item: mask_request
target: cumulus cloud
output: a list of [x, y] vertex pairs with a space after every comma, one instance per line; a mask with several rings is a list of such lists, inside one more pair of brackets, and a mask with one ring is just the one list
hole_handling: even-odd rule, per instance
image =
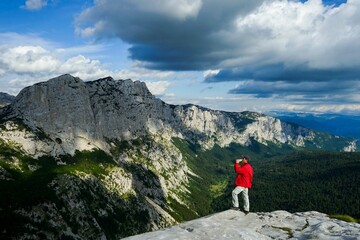
[[43, 48], [39, 46], [20, 46], [11, 48], [1, 52], [0, 64], [7, 67], [7, 68], [19, 73], [30, 73], [42, 71], [54, 71], [60, 64], [58, 60], [51, 56], [51, 54]]
[[293, 94], [298, 98], [318, 99], [323, 98], [323, 102], [328, 101], [327, 94], [332, 93], [344, 94], [338, 97], [351, 99], [356, 102], [354, 95], [359, 89], [358, 83], [360, 74], [360, 5], [359, 0], [323, 0], [256, 0], [252, 1], [240, 0], [230, 0], [222, 1], [212, 0], [192, 1], [180, 1], [179, 6], [171, 7], [174, 1], [158, 0], [153, 2], [124, 0], [120, 2], [109, 0], [96, 1], [92, 7], [84, 10], [76, 20], [77, 32], [99, 38], [118, 37], [130, 45], [130, 57], [149, 69], [166, 70], [199, 70], [204, 71], [205, 82], [210, 83], [226, 81], [239, 81], [241, 87], [232, 89], [228, 92], [235, 94], [249, 94], [260, 98], [279, 96], [285, 98]]
[[163, 95], [167, 89], [171, 86], [171, 83], [167, 81], [159, 81], [155, 82], [146, 82], [146, 84], [150, 92], [155, 95]]
[[357, 0], [350, 0], [345, 4], [335, 7], [323, 4], [321, 0], [311, 0], [304, 2], [278, 0], [272, 1], [257, 1], [233, 0], [221, 1], [211, 0], [195, 1], [191, 4], [187, 1], [173, 1], [157, 0], [151, 3], [143, 0], [118, 2], [109, 0], [96, 1], [94, 6], [83, 11], [77, 20], [77, 28], [79, 32], [84, 31], [84, 35], [94, 35], [98, 37], [116, 36], [131, 44], [130, 52], [133, 59], [147, 62], [149, 68], [179, 70], [206, 70], [212, 68], [226, 68], [256, 66], [265, 66], [271, 64], [283, 64], [288, 67], [297, 66], [304, 66], [314, 69], [322, 69], [337, 68], [342, 66], [351, 67], [359, 66], [358, 52], [360, 51], [360, 44], [357, 40], [360, 34], [359, 22], [360, 4]]
[[[146, 81], [149, 87], [150, 91], [157, 95], [162, 95], [170, 87], [170, 83], [165, 80], [173, 75], [173, 72], [152, 70], [143, 68], [142, 65], [135, 61], [132, 65], [125, 69], [111, 70], [99, 60], [87, 57], [86, 53], [91, 53], [104, 50], [105, 46], [100, 45], [80, 46], [74, 46], [70, 48], [63, 48], [59, 47], [54, 43], [49, 42], [36, 36], [11, 33], [0, 33], [0, 90], [15, 95], [23, 88], [37, 82], [44, 81], [57, 76], [67, 73], [79, 77], [85, 81], [99, 79], [107, 76], [111, 76], [115, 79], [129, 79]], [[25, 43], [33, 44], [35, 45], [21, 45]]]
[[359, 72], [353, 71], [360, 65], [360, 61], [358, 57], [360, 50], [360, 44], [357, 40], [360, 35], [360, 28], [359, 23], [360, 17], [360, 4], [358, 1], [350, 0], [345, 4], [335, 7], [326, 6], [322, 4], [321, 0], [310, 0], [304, 3], [292, 1], [279, 1], [265, 2], [254, 12], [245, 16], [241, 16], [236, 19], [236, 34], [247, 37], [243, 39], [242, 47], [234, 49], [239, 51], [236, 57], [225, 59], [223, 63], [223, 68], [232, 68], [237, 67], [242, 69], [249, 68], [257, 69], [267, 67], [273, 65], [283, 65], [285, 71], [294, 69], [298, 72], [311, 70], [314, 71], [351, 69], [354, 77]]
[[69, 74], [79, 73], [91, 76], [99, 75], [98, 72], [102, 73], [100, 62], [95, 60], [88, 59], [81, 55], [80, 55], [64, 60], [52, 52], [39, 46], [28, 46], [17, 46], [9, 48], [0, 47], [0, 67], [8, 74], [27, 75], [35, 75], [40, 73], [47, 74], [54, 74], [71, 73]]
[[26, 0], [25, 3], [26, 4], [22, 7], [28, 10], [39, 10], [44, 7], [47, 6], [48, 1], [46, 0]]

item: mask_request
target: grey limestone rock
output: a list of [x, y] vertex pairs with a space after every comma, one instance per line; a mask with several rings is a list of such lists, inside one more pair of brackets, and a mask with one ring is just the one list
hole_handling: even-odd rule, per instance
[[[313, 141], [316, 135], [314, 131], [298, 126], [289, 124], [272, 117], [256, 113], [246, 112], [234, 113], [212, 110], [194, 105], [170, 105], [153, 96], [143, 82], [128, 80], [115, 80], [110, 77], [84, 83], [81, 79], [68, 75], [61, 76], [23, 89], [10, 106], [0, 110], [0, 116], [6, 119], [22, 119], [25, 124], [34, 130], [43, 131], [55, 147], [51, 147], [59, 150], [51, 152], [52, 155], [71, 153], [72, 155], [76, 149], [80, 150], [96, 148], [109, 151], [110, 147], [109, 143], [113, 140], [129, 140], [148, 135], [160, 135], [165, 138], [179, 137], [199, 144], [206, 149], [212, 148], [215, 143], [223, 147], [233, 142], [245, 145], [251, 144], [254, 140], [266, 145], [269, 141], [276, 144], [287, 144], [304, 148], [306, 141]], [[353, 142], [349, 142], [343, 149], [347, 151], [354, 151], [356, 147]], [[320, 144], [317, 148], [323, 148]]]

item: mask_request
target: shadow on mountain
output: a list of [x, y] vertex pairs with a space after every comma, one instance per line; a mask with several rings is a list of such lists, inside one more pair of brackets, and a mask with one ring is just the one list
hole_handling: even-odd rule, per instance
[[[93, 152], [77, 152], [74, 157], [65, 156], [61, 159], [67, 165], [58, 165], [55, 159], [48, 157], [42, 157], [37, 160], [18, 155], [15, 157], [20, 161], [22, 169], [13, 169], [9, 163], [15, 156], [8, 155], [6, 159], [1, 159], [0, 164], [2, 171], [6, 171], [11, 180], [0, 179], [0, 195], [5, 197], [0, 197], [0, 239], [7, 239], [18, 238], [22, 236], [37, 236], [33, 239], [100, 239], [106, 236], [107, 239], [116, 239], [152, 230], [156, 226], [166, 225], [163, 218], [158, 212], [154, 204], [150, 204], [149, 199], [160, 204], [164, 202], [165, 197], [158, 177], [151, 171], [137, 164], [123, 164], [126, 174], [131, 174], [131, 188], [136, 192], [122, 193], [121, 189], [112, 189], [108, 186], [113, 183], [106, 183], [106, 168], [118, 167], [107, 154], [101, 151]], [[33, 171], [28, 170], [28, 165], [36, 165], [40, 168]]]

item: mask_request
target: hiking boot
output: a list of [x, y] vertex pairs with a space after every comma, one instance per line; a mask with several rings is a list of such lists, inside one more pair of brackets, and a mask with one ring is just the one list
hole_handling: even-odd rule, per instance
[[250, 212], [249, 211], [244, 210], [245, 215], [246, 215]]
[[231, 207], [232, 211], [233, 210], [239, 211], [241, 209], [238, 207]]

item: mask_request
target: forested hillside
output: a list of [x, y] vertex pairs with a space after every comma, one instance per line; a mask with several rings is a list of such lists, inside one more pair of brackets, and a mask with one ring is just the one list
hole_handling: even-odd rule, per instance
[[[232, 145], [228, 148], [215, 148], [210, 151], [202, 151], [194, 145], [178, 141], [178, 145], [183, 149], [191, 167], [195, 169], [199, 176], [192, 179], [192, 183], [197, 191], [193, 193], [194, 207], [202, 213], [228, 209], [231, 205], [231, 192], [234, 187], [233, 182], [235, 175], [233, 169], [233, 161], [242, 154], [249, 154], [252, 158], [251, 163], [254, 169], [254, 180], [253, 187], [250, 192], [251, 211], [270, 211], [282, 209], [292, 212], [313, 210], [331, 214], [344, 214], [360, 218], [360, 187], [360, 153], [347, 153], [316, 151], [289, 151], [282, 149], [288, 154], [283, 154], [263, 145], [253, 146], [253, 148], [244, 148], [238, 145]], [[258, 154], [265, 151], [266, 155]]]

